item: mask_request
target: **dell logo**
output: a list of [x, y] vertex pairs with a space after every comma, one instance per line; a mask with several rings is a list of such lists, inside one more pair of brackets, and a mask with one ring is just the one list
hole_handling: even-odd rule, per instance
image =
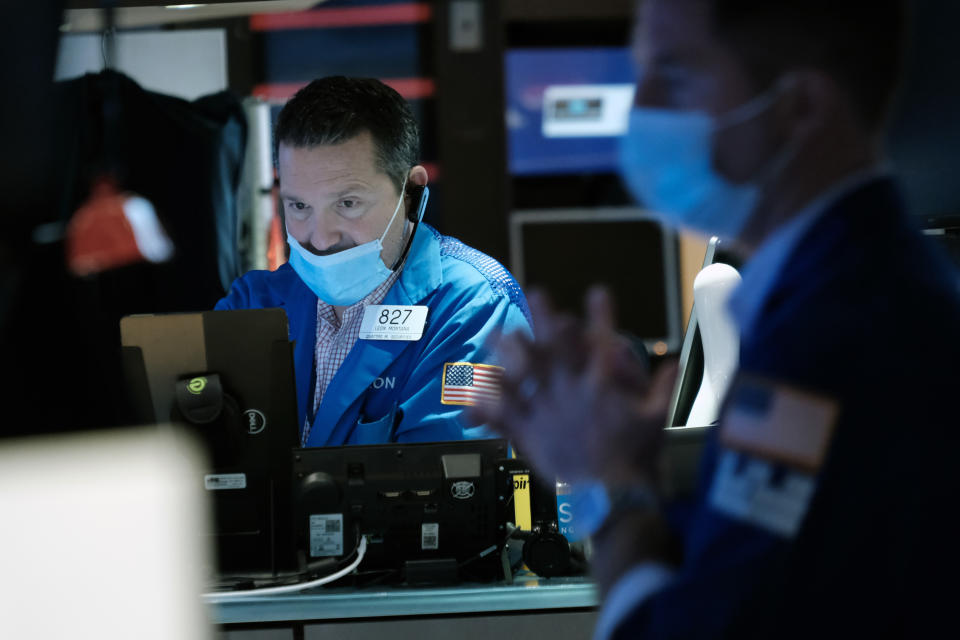
[[255, 435], [260, 433], [265, 429], [266, 423], [266, 418], [264, 414], [258, 410], [254, 409], [247, 409], [244, 413], [247, 423], [247, 431], [248, 435]]

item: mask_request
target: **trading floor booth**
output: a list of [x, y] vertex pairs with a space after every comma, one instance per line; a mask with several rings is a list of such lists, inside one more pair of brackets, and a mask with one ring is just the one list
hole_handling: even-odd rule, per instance
[[430, 633], [478, 638], [515, 633], [566, 638], [587, 638], [596, 616], [597, 594], [586, 575], [582, 544], [571, 544], [560, 534], [557, 482], [539, 475], [500, 438], [448, 442], [300, 448], [292, 360], [285, 313], [278, 309], [132, 315], [122, 319], [124, 370], [130, 392], [145, 424], [177, 423], [193, 437], [206, 456], [202, 468], [192, 473], [194, 487], [202, 490], [212, 516], [207, 528], [197, 527], [195, 541], [213, 552], [203, 570], [203, 600], [223, 635], [242, 638], [340, 637], [423, 637]]
[[[212, 518], [195, 527], [195, 543], [211, 552], [203, 566], [202, 599], [222, 638], [406, 638], [439, 637], [486, 638], [499, 634], [565, 639], [589, 637], [597, 616], [598, 594], [585, 569], [590, 542], [576, 538], [560, 483], [537, 472], [502, 439], [299, 449], [291, 381], [292, 361], [282, 312], [273, 309], [131, 316], [123, 320], [125, 368], [132, 394], [148, 422], [174, 421], [193, 437], [204, 456], [191, 473], [193, 488], [202, 492]], [[666, 484], [675, 498], [691, 489], [698, 447], [708, 426], [668, 429], [667, 454], [673, 461]], [[679, 394], [674, 413], [689, 411], [689, 394]], [[703, 375], [686, 359], [684, 382]], [[696, 347], [696, 341], [687, 341], [685, 353]]]

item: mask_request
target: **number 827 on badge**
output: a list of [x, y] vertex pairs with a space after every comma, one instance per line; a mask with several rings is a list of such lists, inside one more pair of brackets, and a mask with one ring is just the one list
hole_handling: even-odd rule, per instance
[[364, 313], [361, 323], [359, 338], [369, 340], [399, 340], [414, 341], [419, 340], [422, 336], [428, 313], [428, 307], [423, 305], [369, 305], [364, 308]]

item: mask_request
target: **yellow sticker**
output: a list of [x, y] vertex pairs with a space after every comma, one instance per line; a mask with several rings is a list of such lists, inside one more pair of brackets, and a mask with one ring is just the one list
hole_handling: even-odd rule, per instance
[[513, 497], [515, 513], [515, 524], [517, 528], [528, 531], [532, 530], [531, 497], [530, 498], [529, 474], [516, 474], [512, 476], [513, 486]]

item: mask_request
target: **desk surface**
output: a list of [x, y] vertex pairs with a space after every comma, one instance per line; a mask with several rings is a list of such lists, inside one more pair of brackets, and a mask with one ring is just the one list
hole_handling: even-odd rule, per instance
[[440, 588], [386, 587], [316, 589], [297, 594], [223, 599], [211, 598], [212, 618], [216, 624], [228, 624], [401, 616], [414, 616], [595, 607], [599, 601], [594, 584], [585, 578], [517, 578], [513, 585], [499, 583], [466, 585]]

